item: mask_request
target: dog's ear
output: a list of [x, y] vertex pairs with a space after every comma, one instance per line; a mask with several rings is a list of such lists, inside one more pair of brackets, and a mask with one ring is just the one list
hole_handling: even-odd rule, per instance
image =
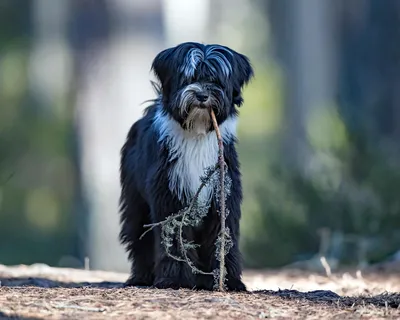
[[246, 56], [236, 52], [234, 55], [235, 64], [234, 71], [234, 78], [236, 81], [233, 92], [233, 102], [240, 107], [243, 102], [243, 99], [241, 93], [243, 86], [247, 84], [251, 79], [254, 75], [253, 69], [249, 60]]
[[242, 87], [249, 82], [252, 77], [254, 76], [254, 72], [249, 60], [246, 56], [236, 52], [235, 57], [235, 76], [239, 82], [240, 87]]
[[172, 62], [175, 61], [171, 58], [173, 58], [174, 50], [176, 48], [170, 48], [162, 51], [157, 55], [153, 61], [151, 69], [159, 80], [161, 84], [162, 87], [164, 88], [169, 79], [173, 73], [174, 72], [171, 72], [173, 67]]

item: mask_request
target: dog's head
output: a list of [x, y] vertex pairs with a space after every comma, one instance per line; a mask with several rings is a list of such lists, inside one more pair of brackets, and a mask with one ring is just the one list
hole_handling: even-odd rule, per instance
[[247, 57], [224, 46], [218, 45], [207, 45], [191, 42], [187, 42], [160, 52], [153, 61], [152, 68], [161, 85], [163, 108], [186, 129], [208, 131], [211, 127], [211, 123], [208, 109], [213, 108], [219, 123], [223, 122], [226, 118], [237, 113], [237, 108], [243, 103], [242, 88], [253, 76], [253, 70]]

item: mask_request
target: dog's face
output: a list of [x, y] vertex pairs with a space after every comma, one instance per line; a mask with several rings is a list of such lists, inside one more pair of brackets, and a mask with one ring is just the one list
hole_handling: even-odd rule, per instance
[[243, 87], [253, 76], [253, 71], [248, 59], [243, 55], [223, 46], [217, 45], [205, 45], [192, 42], [187, 42], [160, 52], [153, 61], [152, 68], [161, 84], [163, 106], [168, 113], [186, 129], [193, 130], [208, 131], [211, 127], [211, 123], [208, 109], [213, 107], [218, 123], [223, 122], [226, 118], [237, 113], [236, 107], [240, 106], [243, 101], [241, 92]]

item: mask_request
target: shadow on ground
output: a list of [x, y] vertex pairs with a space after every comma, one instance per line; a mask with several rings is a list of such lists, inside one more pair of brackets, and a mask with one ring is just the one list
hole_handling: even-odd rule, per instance
[[[319, 290], [304, 292], [293, 290], [280, 290], [276, 291], [270, 290], [256, 290], [248, 293], [250, 294], [262, 296], [262, 295], [279, 297], [283, 299], [292, 300], [306, 300], [313, 303], [332, 304], [343, 307], [365, 306], [370, 305], [387, 308], [400, 308], [400, 293], [387, 293], [371, 296], [341, 296], [329, 290]], [[66, 282], [56, 281], [38, 277], [26, 277], [24, 278], [0, 278], [0, 284], [4, 287], [22, 287], [31, 286], [43, 288], [90, 288], [113, 289], [117, 289], [125, 287], [122, 282], [110, 282], [106, 281], [100, 282]], [[1, 313], [0, 314], [0, 319], [3, 319]]]
[[302, 292], [295, 290], [280, 290], [276, 291], [270, 290], [259, 290], [252, 293], [255, 294], [262, 294], [272, 296], [278, 296], [284, 299], [297, 300], [302, 300], [304, 299], [314, 303], [328, 303], [343, 307], [351, 307], [356, 306], [373, 305], [378, 307], [393, 308], [400, 308], [400, 293], [387, 293], [371, 296], [341, 296], [329, 290], [318, 290], [306, 292]]
[[31, 317], [27, 317], [15, 315], [9, 316], [11, 315], [6, 315], [6, 314], [0, 311], [0, 320], [10, 319], [15, 320], [40, 320], [40, 318]]
[[107, 281], [99, 282], [64, 282], [52, 280], [46, 278], [34, 277], [20, 277], [16, 278], [0, 278], [0, 286], [10, 287], [31, 286], [43, 288], [80, 288], [82, 287], [111, 289], [122, 288], [124, 283], [118, 282], [111, 282]]

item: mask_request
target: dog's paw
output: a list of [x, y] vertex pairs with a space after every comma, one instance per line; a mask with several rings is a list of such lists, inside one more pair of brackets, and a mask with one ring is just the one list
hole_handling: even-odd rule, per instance
[[212, 276], [205, 275], [199, 274], [201, 275], [197, 275], [196, 281], [196, 285], [195, 289], [198, 290], [214, 291], [214, 280]]
[[153, 285], [153, 279], [152, 281], [151, 277], [140, 277], [132, 276], [124, 283], [124, 287], [129, 287], [133, 286], [138, 287], [149, 287]]
[[231, 279], [233, 278], [229, 279], [228, 280], [226, 284], [227, 288], [228, 291], [232, 291], [241, 292], [247, 291], [247, 289], [244, 283], [239, 279]]
[[159, 278], [161, 279], [157, 279], [154, 283], [154, 287], [158, 288], [159, 289], [173, 289], [178, 290], [176, 289], [185, 288], [192, 289], [196, 286], [195, 285], [189, 281], [186, 281], [182, 279], [168, 278]]

